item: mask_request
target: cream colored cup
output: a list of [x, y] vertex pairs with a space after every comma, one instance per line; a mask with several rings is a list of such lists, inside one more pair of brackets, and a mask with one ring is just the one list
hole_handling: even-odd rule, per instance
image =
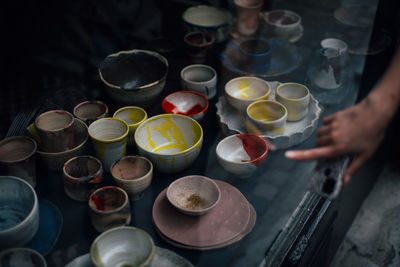
[[248, 106], [247, 111], [246, 128], [248, 132], [254, 134], [258, 135], [262, 135], [275, 136], [283, 134], [286, 126], [287, 110], [284, 105], [276, 101], [270, 100], [261, 100], [254, 102]]
[[310, 100], [310, 95], [309, 91], [307, 87], [301, 84], [297, 83], [283, 83], [277, 87], [276, 92], [275, 99], [279, 102], [283, 104], [286, 108], [288, 112], [287, 121], [297, 121], [302, 119], [306, 116], [308, 112], [308, 108]]
[[141, 123], [145, 121], [148, 117], [146, 111], [142, 108], [135, 106], [128, 106], [118, 109], [113, 115], [113, 117], [116, 118], [120, 119], [124, 121], [128, 124], [129, 128], [128, 141], [128, 145], [135, 145], [135, 141], [134, 136], [136, 130]]
[[89, 127], [88, 131], [92, 142], [95, 153], [97, 158], [101, 160], [105, 171], [110, 172], [110, 168], [113, 163], [121, 157], [126, 155], [127, 136], [129, 132], [129, 128], [127, 124], [123, 121], [119, 119], [115, 118], [103, 118], [93, 122]]

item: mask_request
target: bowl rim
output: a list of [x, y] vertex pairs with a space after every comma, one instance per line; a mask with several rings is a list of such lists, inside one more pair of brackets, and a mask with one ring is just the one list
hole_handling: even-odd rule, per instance
[[[285, 28], [289, 28], [296, 27], [302, 23], [302, 17], [297, 13], [291, 10], [285, 9], [275, 9], [263, 13], [263, 15], [264, 21], [268, 24], [280, 28], [278, 27]], [[270, 14], [274, 12], [285, 12], [283, 13], [288, 14], [292, 15], [298, 19], [295, 23], [283, 25], [282, 24], [278, 25], [275, 23], [273, 23], [268, 19], [269, 15]]]
[[114, 112], [113, 117], [114, 118], [122, 120], [116, 116], [121, 112], [126, 110], [133, 109], [140, 110], [144, 115], [143, 119], [137, 122], [132, 124], [128, 124], [128, 122], [124, 122], [129, 126], [127, 127], [133, 127], [137, 126], [143, 122], [148, 118], [148, 115], [146, 111], [142, 108], [138, 106], [134, 106], [130, 105], [132, 106], [125, 106], [120, 108]]
[[[139, 125], [135, 133], [134, 137], [136, 145], [141, 149], [152, 155], [159, 156], [157, 155], [170, 156], [174, 156], [186, 153], [196, 147], [200, 145], [203, 139], [203, 130], [199, 122], [198, 122], [194, 119], [188, 116], [177, 114], [165, 113], [167, 114], [160, 114], [149, 118]], [[200, 136], [196, 142], [196, 143], [191, 146], [185, 150], [174, 153], [168, 154], [162, 154], [147, 150], [142, 145], [137, 142], [137, 137], [138, 133], [142, 127], [145, 127], [145, 124], [157, 119], [162, 118], [164, 117], [178, 117], [191, 120], [200, 129]]]
[[137, 227], [131, 226], [118, 226], [120, 227], [115, 227], [107, 230], [102, 233], [95, 238], [90, 247], [89, 255], [93, 263], [97, 263], [93, 257], [95, 244], [102, 238], [106, 235], [110, 234], [110, 232], [123, 230], [134, 231], [138, 231], [146, 237], [149, 242], [151, 246], [151, 250], [148, 257], [145, 260], [139, 267], [146, 266], [151, 262], [154, 256], [155, 252], [155, 245], [153, 240], [149, 234], [145, 231]]
[[[120, 211], [121, 210], [128, 204], [129, 206], [129, 198], [127, 193], [125, 190], [118, 186], [104, 186], [95, 190], [89, 195], [88, 200], [87, 202], [90, 210], [97, 213], [102, 214], [108, 214]], [[94, 209], [90, 203], [91, 203], [91, 200], [95, 193], [99, 192], [100, 191], [106, 190], [107, 189], [111, 189], [115, 190], [115, 189], [119, 191], [124, 195], [125, 199], [123, 203], [117, 208], [109, 210], [105, 210], [103, 211], [98, 209]]]
[[37, 142], [32, 138], [27, 136], [9, 136], [11, 137], [4, 138], [4, 139], [0, 141], [0, 146], [14, 140], [19, 139], [24, 139], [29, 141], [33, 143], [34, 147], [32, 152], [31, 152], [27, 155], [17, 160], [6, 160], [0, 159], [0, 162], [5, 163], [16, 163], [21, 162], [29, 158], [33, 155], [34, 155], [38, 148]]
[[45, 264], [42, 266], [46, 267], [47, 265], [47, 263], [43, 255], [37, 251], [33, 249], [26, 247], [12, 247], [14, 248], [9, 248], [4, 250], [0, 252], [0, 258], [4, 255], [5, 255], [11, 252], [25, 251], [35, 255], [36, 256], [40, 259], [41, 263]]
[[[89, 135], [91, 139], [101, 143], [112, 143], [117, 142], [123, 139], [128, 135], [129, 131], [129, 125], [124, 121], [120, 119], [112, 117], [108, 117], [106, 118], [102, 118], [95, 121], [88, 127], [88, 135]], [[118, 121], [123, 124], [126, 128], [126, 131], [119, 137], [111, 139], [100, 139], [91, 135], [89, 131], [90, 127], [95, 127], [92, 125], [94, 125], [100, 121], [104, 121], [107, 120], [114, 120]]]
[[[288, 101], [297, 102], [302, 101], [310, 97], [310, 92], [308, 88], [304, 85], [299, 83], [293, 82], [286, 82], [288, 83], [283, 83], [279, 85], [276, 89], [276, 96], [278, 96], [278, 97]], [[305, 89], [307, 93], [305, 96], [298, 98], [290, 98], [283, 96], [280, 92], [280, 90], [284, 87], [289, 85], [293, 85], [304, 88]]]
[[[225, 94], [229, 97], [236, 100], [246, 102], [254, 102], [260, 100], [264, 100], [264, 99], [269, 97], [271, 93], [271, 88], [267, 81], [257, 77], [247, 76], [242, 76], [235, 78], [228, 81], [225, 85]], [[265, 94], [261, 96], [256, 98], [246, 99], [236, 97], [229, 93], [228, 89], [228, 85], [238, 80], [243, 80], [241, 79], [246, 79], [255, 80], [259, 81], [265, 84], [268, 89], [268, 90]]]
[[131, 89], [125, 89], [120, 86], [111, 83], [107, 81], [104, 77], [102, 73], [101, 66], [101, 62], [99, 67], [98, 68], [99, 75], [102, 82], [106, 84], [108, 87], [124, 91], [125, 92], [133, 92], [141, 89], [145, 89], [156, 85], [161, 83], [165, 81], [168, 73], [169, 64], [167, 59], [159, 53], [155, 51], [140, 49], [134, 49], [130, 50], [125, 50], [110, 54], [105, 57], [102, 62], [104, 62], [105, 59], [109, 57], [118, 57], [123, 54], [133, 54], [141, 52], [157, 58], [166, 65], [166, 70], [163, 76], [159, 79], [151, 83], [147, 84]]
[[[39, 146], [36, 152], [40, 155], [49, 157], [50, 156], [62, 156], [76, 151], [83, 147], [86, 143], [89, 137], [88, 128], [88, 126], [81, 120], [77, 118], [74, 118], [74, 124], [77, 123], [82, 125], [86, 130], [84, 131], [85, 133], [85, 137], [82, 142], [78, 144], [74, 147], [68, 150], [59, 152], [48, 152], [39, 150]], [[39, 138], [36, 131], [37, 131], [33, 122], [28, 126], [27, 130], [28, 129], [29, 134], [31, 134], [35, 140], [36, 142], [36, 138]], [[37, 136], [35, 139], [35, 135]]]
[[101, 174], [103, 173], [103, 169], [101, 161], [97, 158], [93, 156], [89, 155], [79, 155], [69, 159], [64, 163], [62, 169], [64, 177], [65, 176], [69, 179], [75, 180], [77, 181], [81, 180], [79, 178], [71, 176], [67, 171], [67, 165], [71, 162], [79, 158], [87, 158], [93, 160], [97, 163], [99, 164], [99, 169], [94, 173], [96, 174], [90, 175], [96, 177]]
[[[215, 37], [211, 33], [203, 31], [198, 31], [198, 30], [196, 31], [191, 31], [185, 34], [183, 40], [184, 38], [184, 42], [189, 45], [202, 48], [202, 47], [206, 47], [211, 45], [214, 44], [215, 41]], [[210, 41], [205, 43], [206, 44], [201, 44], [189, 43], [188, 38], [193, 35], [195, 35], [196, 34], [200, 34], [207, 35], [212, 39]]]
[[[275, 100], [259, 100], [252, 103], [247, 107], [246, 111], [247, 117], [248, 117], [252, 120], [258, 123], [265, 124], [270, 124], [281, 121], [282, 120], [286, 121], [286, 120], [288, 113], [287, 108], [281, 103]], [[283, 107], [284, 111], [284, 115], [275, 120], [265, 122], [254, 118], [249, 114], [249, 109], [253, 106], [260, 103], [272, 103], [281, 107]]]
[[[185, 23], [193, 27], [201, 28], [206, 29], [214, 29], [221, 28], [229, 26], [233, 24], [233, 16], [229, 10], [223, 8], [207, 5], [199, 5], [195, 6], [192, 6], [188, 8], [183, 12], [181, 17], [184, 23]], [[188, 12], [198, 9], [196, 10], [203, 9], [216, 11], [220, 14], [225, 14], [226, 16], [227, 21], [217, 25], [211, 26], [204, 26], [190, 22], [185, 18]]]
[[209, 104], [207, 97], [200, 93], [195, 91], [187, 90], [180, 90], [182, 91], [177, 91], [170, 94], [165, 97], [162, 101], [162, 107], [163, 111], [169, 114], [177, 114], [182, 115], [184, 114], [176, 113], [171, 113], [167, 111], [166, 112], [166, 107], [165, 107], [167, 99], [168, 98], [173, 95], [180, 94], [190, 94], [195, 95], [201, 98], [205, 101], [206, 104], [204, 108], [200, 111], [196, 113], [186, 115], [186, 116], [193, 117], [206, 112], [208, 110]]
[[[146, 180], [146, 179], [148, 175], [153, 173], [153, 165], [151, 161], [147, 158], [143, 156], [137, 155], [126, 155], [117, 160], [111, 165], [110, 169], [110, 173], [113, 179], [123, 182], [135, 181], [139, 181]], [[146, 161], [148, 164], [149, 162], [150, 170], [140, 177], [139, 178], [131, 179], [124, 179], [117, 177], [113, 175], [112, 171], [115, 165], [122, 160], [129, 158], [137, 158]]]
[[[240, 165], [244, 165], [249, 163], [253, 163], [268, 155], [269, 149], [269, 145], [267, 141], [263, 138], [260, 136], [254, 134], [248, 133], [238, 133], [240, 134], [235, 134], [228, 136], [224, 138], [217, 144], [216, 151], [217, 156], [221, 159], [227, 162], [236, 164]], [[254, 137], [254, 138], [262, 140], [265, 144], [265, 150], [263, 154], [252, 160], [248, 160], [240, 162], [226, 159], [226, 157], [222, 157], [220, 153], [218, 148], [222, 146], [224, 142], [235, 137], [240, 136], [238, 135], [244, 136], [242, 135], [250, 136]]]
[[[195, 84], [200, 85], [207, 83], [211, 83], [217, 80], [217, 73], [214, 68], [208, 65], [202, 64], [192, 64], [183, 68], [180, 73], [180, 79], [187, 83]], [[196, 82], [198, 81], [193, 81], [189, 80], [184, 77], [184, 73], [193, 68], [202, 68], [210, 70], [213, 74], [213, 77], [210, 79], [206, 81]]]
[[[179, 210], [181, 210], [195, 214], [202, 214], [205, 212], [209, 211], [216, 206], [219, 202], [221, 198], [221, 194], [222, 194], [220, 189], [216, 182], [212, 179], [208, 177], [201, 175], [188, 175], [177, 179], [169, 184], [166, 191], [166, 196], [169, 202], [170, 203]], [[176, 204], [170, 197], [172, 188], [179, 182], [192, 179], [199, 179], [199, 178], [208, 182], [209, 183], [213, 185], [213, 187], [217, 189], [218, 195], [217, 199], [215, 200], [213, 204], [208, 207], [203, 209], [195, 210], [187, 209]]]
[[77, 110], [83, 106], [90, 104], [91, 105], [101, 106], [105, 108], [105, 110], [103, 113], [96, 117], [97, 118], [106, 114], [108, 114], [109, 110], [108, 106], [103, 102], [99, 100], [88, 100], [81, 102], [74, 107], [73, 110], [73, 114], [76, 118], [81, 119], [79, 118], [87, 119], [91, 119], [91, 117], [87, 117], [79, 116], [78, 117]]
[[2, 231], [0, 231], [0, 235], [8, 234], [9, 233], [13, 231], [16, 231], [25, 225], [27, 221], [33, 217], [36, 212], [39, 217], [39, 205], [37, 195], [33, 187], [28, 182], [17, 176], [6, 175], [4, 176], [0, 176], [0, 179], [8, 178], [12, 180], [16, 180], [23, 183], [28, 186], [28, 187], [32, 193], [34, 198], [34, 202], [30, 211], [28, 215], [26, 215], [24, 219], [16, 225], [10, 228], [8, 228]]

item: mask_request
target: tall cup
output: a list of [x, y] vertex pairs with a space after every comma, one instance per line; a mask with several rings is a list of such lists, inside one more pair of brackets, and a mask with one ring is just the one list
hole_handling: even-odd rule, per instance
[[240, 35], [252, 35], [257, 31], [259, 23], [260, 15], [261, 8], [263, 4], [263, 0], [235, 0], [234, 2], [236, 6], [237, 14], [237, 29]]

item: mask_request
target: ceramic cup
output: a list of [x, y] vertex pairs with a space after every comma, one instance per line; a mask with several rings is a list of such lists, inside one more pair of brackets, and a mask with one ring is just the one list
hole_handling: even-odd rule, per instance
[[150, 186], [152, 180], [153, 174], [153, 165], [150, 160], [144, 157], [136, 156], [125, 156], [115, 162], [111, 168], [111, 173], [113, 178], [117, 185], [124, 189], [128, 193], [131, 200], [138, 200], [143, 196], [143, 192]]
[[309, 91], [307, 87], [301, 84], [297, 83], [283, 83], [278, 86], [276, 90], [276, 94], [275, 96], [276, 100], [282, 104], [286, 107], [288, 113], [287, 117], [287, 121], [297, 121], [302, 119], [306, 116], [308, 112], [308, 108], [310, 100], [310, 95]]
[[97, 158], [90, 156], [78, 156], [73, 158], [72, 158], [65, 163], [63, 167], [63, 175], [64, 189], [67, 195], [71, 198], [78, 201], [87, 201], [90, 195], [94, 190], [98, 188], [102, 180], [103, 176], [103, 171], [101, 162]]
[[335, 38], [326, 38], [321, 41], [321, 47], [324, 48], [329, 48], [337, 50], [340, 57], [340, 61], [342, 66], [344, 68], [348, 61], [348, 45], [343, 41], [339, 39]]
[[197, 32], [191, 32], [187, 33], [184, 37], [184, 41], [186, 45], [186, 52], [191, 59], [192, 62], [197, 64], [202, 63], [204, 63], [207, 59], [207, 57], [214, 44], [215, 39], [213, 35], [209, 33], [205, 32], [201, 32], [195, 31]]
[[37, 145], [35, 141], [31, 138], [24, 136], [16, 136], [14, 137], [10, 137], [0, 141], [0, 174], [6, 175], [10, 175], [19, 177], [30, 183], [32, 186], [36, 186], [36, 157]]
[[294, 36], [299, 29], [302, 21], [301, 16], [294, 12], [289, 10], [277, 9], [279, 10], [273, 10], [264, 13], [264, 19], [266, 23], [271, 29], [274, 36], [284, 39], [288, 39], [292, 36]]
[[249, 105], [247, 109], [246, 129], [250, 133], [258, 135], [262, 135], [275, 136], [283, 134], [286, 126], [286, 120], [288, 112], [284, 105], [276, 101], [270, 100], [259, 100]]
[[129, 225], [131, 220], [130, 208], [129, 199], [127, 193], [122, 189], [118, 187], [114, 186], [107, 186], [98, 189], [91, 194], [88, 201], [90, 219], [93, 226], [98, 232], [103, 232], [109, 229], [120, 226]]
[[64, 110], [52, 110], [43, 113], [38, 116], [35, 120], [34, 124], [41, 141], [41, 146], [43, 151], [48, 152], [60, 152], [72, 149], [75, 144], [74, 141], [74, 118], [72, 114]]
[[129, 128], [127, 124], [123, 121], [119, 119], [115, 118], [104, 118], [97, 120], [90, 125], [88, 131], [92, 142], [96, 157], [100, 159], [103, 165], [105, 171], [109, 172], [112, 164], [117, 160], [126, 154], [127, 138], [129, 132]]
[[104, 103], [100, 101], [85, 101], [80, 103], [74, 107], [73, 112], [74, 116], [83, 121], [89, 126], [92, 122], [98, 119], [107, 117], [108, 115], [108, 106]]
[[40, 253], [35, 250], [28, 248], [23, 248], [17, 247], [19, 248], [13, 248], [5, 250], [0, 252], [0, 266], [5, 267], [14, 267], [12, 266], [28, 267], [32, 266], [37, 267], [46, 267], [47, 265], [45, 258]]
[[257, 31], [259, 23], [259, 16], [263, 2], [262, 0], [257, 1], [253, 0], [252, 1], [246, 0], [235, 0], [234, 2], [236, 7], [237, 15], [237, 29], [240, 35], [252, 35]]
[[113, 117], [124, 121], [128, 124], [129, 128], [129, 132], [127, 141], [129, 146], [130, 145], [135, 145], [134, 135], [137, 128], [140, 124], [148, 118], [146, 111], [142, 108], [135, 106], [126, 106], [128, 107], [123, 107], [117, 110], [113, 115]]
[[181, 74], [181, 85], [183, 89], [191, 91], [196, 91], [204, 95], [209, 99], [212, 98], [216, 95], [217, 81], [217, 74], [215, 70], [211, 67], [207, 65], [199, 64], [193, 64], [195, 65], [190, 65], [182, 69]]
[[248, 66], [248, 69], [254, 71], [266, 71], [270, 66], [271, 57], [272, 53], [272, 48], [268, 40], [263, 38], [250, 38], [240, 42], [239, 47], [239, 64]]

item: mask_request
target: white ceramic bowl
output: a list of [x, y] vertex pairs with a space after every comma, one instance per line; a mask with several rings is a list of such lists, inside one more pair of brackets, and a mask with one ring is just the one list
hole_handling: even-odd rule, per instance
[[162, 107], [164, 112], [172, 114], [178, 114], [185, 115], [191, 117], [196, 120], [199, 121], [204, 117], [207, 111], [209, 104], [208, 99], [203, 95], [197, 92], [193, 91], [177, 91], [165, 97], [162, 103]]
[[23, 246], [29, 242], [33, 238], [37, 231], [39, 226], [39, 206], [37, 197], [34, 189], [29, 183], [20, 178], [13, 176], [0, 176], [0, 217], [1, 221], [0, 226], [0, 250], [19, 246]]
[[138, 228], [126, 226], [124, 227], [119, 227], [108, 230], [97, 237], [93, 242], [90, 249], [90, 256], [92, 261], [95, 266], [104, 267], [127, 266], [136, 266], [140, 267], [148, 266], [152, 260], [155, 252], [155, 246], [151, 237], [144, 231]]
[[28, 267], [32, 266], [37, 267], [46, 267], [47, 265], [45, 258], [38, 252], [32, 249], [28, 248], [12, 248], [0, 252], [0, 266], [4, 267], [8, 266], [12, 267], [16, 266], [21, 267]]
[[225, 92], [228, 103], [235, 108], [241, 112], [245, 113], [248, 106], [255, 101], [260, 100], [264, 100], [268, 99], [271, 91], [268, 83], [260, 78], [243, 76], [230, 80], [225, 86]]
[[262, 166], [266, 159], [268, 152], [268, 144], [263, 138], [252, 134], [237, 134], [226, 137], [217, 144], [216, 150], [217, 158], [221, 166], [227, 171], [239, 177], [245, 178], [253, 175], [256, 170]]
[[187, 9], [183, 12], [182, 17], [185, 26], [188, 32], [197, 31], [205, 31], [213, 34], [217, 43], [221, 42], [227, 39], [232, 29], [233, 17], [231, 13], [228, 10], [212, 6], [202, 5], [194, 6]]
[[135, 140], [140, 154], [151, 160], [154, 165], [159, 171], [167, 173], [175, 173], [184, 170], [192, 164], [198, 156], [202, 147], [203, 137], [203, 130], [199, 123], [195, 120], [187, 116], [175, 114], [162, 114], [150, 118], [143, 122], [138, 128], [135, 133]]
[[61, 152], [46, 152], [42, 150], [40, 138], [33, 123], [28, 127], [27, 131], [27, 135], [33, 137], [38, 144], [37, 155], [37, 159], [38, 163], [51, 170], [57, 171], [61, 171], [64, 163], [68, 160], [76, 156], [83, 155], [86, 149], [86, 144], [89, 136], [88, 132], [88, 128], [86, 124], [82, 121], [78, 119], [74, 119], [74, 134], [75, 136], [74, 140], [75, 144], [73, 148], [69, 150]]
[[131, 50], [129, 51], [122, 51], [108, 56], [104, 59], [99, 68], [99, 73], [101, 81], [105, 84], [107, 93], [117, 102], [129, 105], [138, 105], [144, 107], [149, 106], [161, 93], [164, 88], [168, 71], [168, 60], [156, 52], [145, 50]]
[[301, 24], [301, 16], [296, 13], [292, 11], [288, 10], [274, 10], [267, 12], [263, 13], [264, 20], [272, 29], [274, 35], [282, 38], [287, 39], [295, 33], [299, 28]]
[[176, 180], [169, 185], [166, 193], [168, 201], [181, 212], [188, 215], [199, 216], [208, 212], [217, 205], [220, 199], [221, 192], [217, 184], [211, 179], [204, 176], [196, 175], [189, 175]]
[[113, 178], [117, 185], [124, 189], [128, 193], [131, 200], [138, 200], [144, 194], [142, 194], [150, 185], [152, 181], [153, 173], [153, 165], [150, 160], [146, 158], [138, 156], [125, 156], [120, 159], [113, 164], [111, 168], [111, 173]]

